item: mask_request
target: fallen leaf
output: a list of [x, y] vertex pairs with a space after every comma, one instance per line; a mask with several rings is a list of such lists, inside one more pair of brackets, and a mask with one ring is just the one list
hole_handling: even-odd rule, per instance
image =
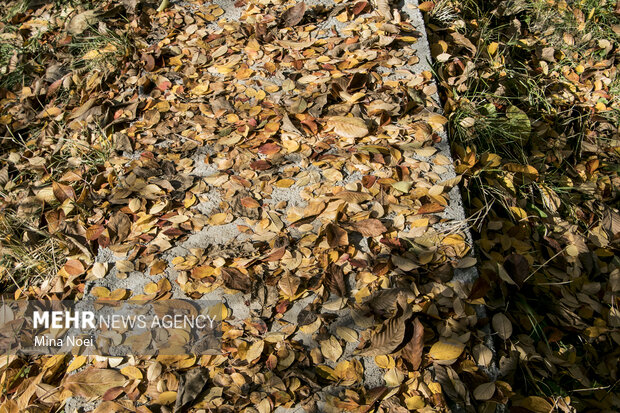
[[465, 347], [463, 343], [453, 340], [441, 339], [441, 340], [432, 345], [429, 351], [429, 356], [436, 360], [454, 360], [458, 358], [462, 353]]
[[68, 199], [72, 200], [76, 200], [76, 195], [74, 190], [71, 186], [62, 184], [53, 181], [52, 186], [54, 195], [59, 202], [63, 202]]
[[329, 127], [333, 128], [334, 132], [340, 136], [346, 138], [360, 138], [366, 136], [369, 132], [365, 122], [359, 118], [339, 116], [329, 117], [328, 124]]
[[189, 370], [182, 375], [181, 375], [176, 396], [176, 401], [174, 407], [174, 411], [177, 412], [187, 407], [190, 407], [196, 401], [197, 397], [203, 390], [207, 384], [209, 379], [209, 370], [204, 367], [197, 367]]
[[246, 293], [250, 291], [251, 287], [251, 280], [249, 276], [234, 268], [222, 268], [222, 278], [226, 287], [244, 292]]
[[413, 321], [413, 333], [411, 338], [409, 342], [403, 347], [402, 352], [403, 357], [410, 362], [413, 370], [418, 370], [420, 367], [422, 359], [422, 354], [424, 342], [424, 328], [422, 324], [417, 317]]
[[376, 219], [366, 219], [364, 220], [358, 221], [352, 224], [353, 229], [361, 234], [366, 237], [375, 237], [387, 232], [387, 229], [380, 220]]
[[320, 344], [321, 350], [324, 356], [331, 361], [336, 362], [340, 357], [343, 353], [342, 347], [338, 341], [333, 335], [329, 339], [321, 341]]
[[89, 399], [103, 396], [106, 391], [114, 387], [123, 386], [127, 380], [120, 372], [110, 369], [99, 369], [92, 367], [78, 373], [68, 376], [63, 385], [65, 389], [76, 395]]
[[488, 383], [484, 383], [479, 385], [474, 389], [473, 394], [475, 399], [485, 401], [483, 400], [488, 400], [492, 398], [496, 388], [495, 383], [492, 382]]
[[293, 27], [300, 23], [304, 16], [306, 10], [306, 6], [303, 1], [298, 3], [294, 6], [288, 9], [281, 15], [281, 19], [284, 27]]
[[512, 324], [506, 315], [498, 313], [493, 316], [492, 320], [492, 324], [494, 329], [503, 340], [507, 340], [512, 334], [513, 329]]

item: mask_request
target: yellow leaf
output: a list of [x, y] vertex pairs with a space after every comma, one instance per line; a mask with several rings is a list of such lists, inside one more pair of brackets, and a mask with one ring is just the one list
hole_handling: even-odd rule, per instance
[[120, 370], [122, 374], [131, 379], [141, 380], [143, 379], [143, 375], [142, 373], [137, 367], [133, 366], [127, 366], [125, 367], [124, 367]]
[[515, 163], [506, 163], [503, 168], [508, 171], [512, 172], [521, 173], [531, 178], [534, 178], [539, 175], [537, 169], [530, 165], [523, 165]]
[[110, 290], [104, 287], [95, 287], [91, 289], [91, 294], [98, 298], [106, 298], [110, 296]]
[[377, 366], [384, 369], [394, 368], [395, 366], [394, 361], [392, 357], [388, 355], [376, 355], [374, 359]]
[[434, 344], [429, 351], [429, 356], [436, 360], [452, 360], [456, 359], [460, 356], [464, 349], [464, 344], [459, 342], [455, 340], [443, 340], [445, 341], [440, 341]]
[[290, 139], [283, 139], [282, 142], [282, 146], [290, 153], [297, 151], [300, 147], [299, 143], [297, 141]]
[[167, 405], [171, 404], [175, 402], [177, 397], [177, 392], [175, 391], [167, 391], [160, 393], [157, 397], [153, 402], [153, 404], [162, 405]]
[[185, 198], [184, 202], [184, 206], [185, 208], [189, 208], [194, 205], [197, 201], [197, 199], [195, 195], [193, 194], [190, 196]]
[[251, 362], [259, 358], [261, 355], [263, 351], [264, 347], [264, 341], [260, 340], [252, 344], [248, 349], [245, 358], [246, 361]]
[[521, 220], [527, 219], [527, 212], [523, 209], [522, 208], [513, 206], [514, 207], [510, 207], [510, 211], [518, 218]]
[[432, 127], [433, 130], [436, 130], [441, 129], [442, 126], [448, 122], [447, 118], [446, 118], [442, 115], [436, 113], [432, 113], [427, 119], [428, 124]]
[[144, 293], [147, 294], [153, 294], [157, 293], [158, 289], [159, 289], [156, 283], [152, 282], [144, 286]]
[[487, 46], [487, 50], [489, 54], [489, 55], [494, 56], [497, 51], [499, 44], [496, 42], [492, 42]]
[[423, 397], [421, 396], [417, 396], [417, 395], [405, 399], [405, 403], [407, 408], [410, 410], [417, 410], [421, 409], [425, 407], [425, 402]]
[[403, 373], [399, 370], [395, 368], [392, 368], [384, 375], [384, 379], [386, 383], [387, 386], [392, 387], [396, 387], [398, 386], [403, 382], [405, 377]]
[[329, 380], [335, 380], [336, 378], [334, 369], [326, 365], [320, 365], [316, 366], [317, 374], [320, 376]]
[[276, 182], [275, 186], [281, 188], [288, 188], [292, 186], [295, 182], [293, 179], [287, 178], [286, 179], [278, 180], [280, 181]]
[[335, 18], [339, 21], [339, 22], [344, 23], [348, 21], [348, 19], [347, 12], [345, 11], [341, 13]]
[[89, 51], [81, 58], [84, 60], [93, 60], [99, 58], [102, 54], [98, 49], [94, 49]]
[[213, 215], [209, 218], [209, 224], [214, 225], [222, 225], [226, 222], [227, 218], [227, 213], [223, 212], [221, 213], [217, 213]]
[[72, 371], [76, 370], [83, 366], [87, 360], [86, 356], [76, 356], [67, 368], [66, 372], [68, 373]]
[[404, 193], [408, 193], [413, 183], [404, 181], [400, 181], [392, 184], [392, 188], [393, 187], [399, 191]]
[[117, 289], [113, 291], [110, 294], [109, 298], [112, 300], [120, 300], [125, 299], [128, 293], [128, 290], [124, 289]]

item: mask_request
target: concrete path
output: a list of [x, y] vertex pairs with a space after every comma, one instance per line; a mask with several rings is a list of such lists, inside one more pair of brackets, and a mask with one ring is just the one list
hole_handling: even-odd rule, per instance
[[[316, 274], [316, 251], [332, 249], [324, 232], [339, 214], [337, 208], [348, 207], [348, 215], [380, 220], [388, 230], [383, 236], [365, 237], [349, 231], [350, 248], [337, 258], [340, 265], [368, 263], [369, 267], [347, 272], [349, 295], [343, 298], [322, 288], [300, 293], [263, 336], [284, 334], [310, 354], [325, 336], [342, 336], [343, 327], [353, 330], [358, 340], [349, 340], [337, 362], [325, 359], [324, 364], [334, 367], [343, 360], [358, 359], [364, 367], [363, 386], [369, 389], [384, 385], [385, 370], [377, 366], [373, 358], [353, 354], [361, 341], [368, 340], [371, 327], [378, 323], [360, 309], [378, 285], [383, 289], [400, 288], [408, 273], [420, 266], [419, 254], [408, 252], [391, 255], [380, 238], [410, 239], [434, 253], [428, 260], [439, 259], [446, 236], [452, 236], [459, 253], [466, 253], [470, 241], [442, 117], [438, 96], [430, 72], [430, 52], [422, 18], [415, 0], [408, 0], [389, 6], [390, 20], [384, 20], [386, 8], [343, 21], [342, 14], [355, 3], [314, 0], [306, 1], [306, 20], [316, 14], [317, 22], [294, 40], [271, 41], [280, 46], [269, 53], [282, 56], [287, 64], [274, 65], [250, 44], [238, 53], [233, 44], [190, 41], [194, 33], [204, 29], [203, 41], [211, 34], [229, 36], [240, 30], [238, 22], [253, 20], [252, 5], [221, 0], [213, 2], [172, 2], [167, 16], [185, 16], [177, 24], [175, 37], [169, 33], [154, 33], [149, 41], [175, 54], [187, 47], [186, 59], [197, 61], [196, 73], [188, 73], [186, 65], [156, 72], [172, 82], [174, 94], [162, 95], [172, 106], [180, 102], [191, 103], [191, 113], [160, 112], [161, 122], [178, 117], [173, 131], [137, 129], [124, 131], [138, 144], [124, 153], [125, 166], [142, 165], [146, 150], [159, 160], [174, 154], [177, 174], [189, 177], [196, 201], [174, 224], [191, 223], [191, 228], [203, 227], [177, 240], [160, 233], [149, 245], [165, 246], [161, 259], [166, 264], [163, 273], [151, 276], [151, 269], [133, 271], [141, 266], [118, 250], [101, 249], [96, 260], [109, 268], [104, 278], [88, 281], [86, 295], [96, 286], [127, 289], [139, 295], [146, 285], [166, 277], [171, 282], [173, 298], [201, 295], [203, 299], [223, 300], [230, 311], [226, 323], [242, 329], [246, 320], [265, 319], [280, 298], [277, 280], [287, 274], [298, 274], [307, 286]], [[424, 105], [410, 112], [407, 123], [399, 123], [397, 114], [382, 127], [374, 126], [365, 137], [355, 138], [339, 132], [330, 139], [313, 136], [310, 122], [305, 129], [294, 113], [311, 113], [314, 118], [324, 119], [349, 113], [359, 117], [369, 110], [369, 102], [386, 96], [377, 91], [364, 103], [347, 105], [321, 102], [320, 92], [314, 101], [298, 97], [331, 81], [337, 67], [348, 76], [363, 75], [366, 82], [378, 79], [386, 88], [401, 88], [401, 101], [382, 101], [384, 113], [403, 113], [399, 105]], [[272, 155], [269, 147], [249, 148], [234, 130], [213, 134], [196, 119], [199, 114], [209, 118], [231, 116], [248, 109], [232, 99], [234, 89], [248, 97], [249, 107], [262, 99], [282, 114], [279, 145], [284, 149]], [[263, 279], [275, 278], [245, 294], [226, 287], [220, 282], [206, 283], [192, 277], [191, 259], [220, 270], [231, 263], [239, 266], [254, 259], [265, 259]], [[386, 193], [368, 190], [367, 175], [413, 182], [404, 192], [422, 190], [426, 201], [402, 197], [381, 198]], [[451, 286], [471, 282], [477, 276], [474, 267], [455, 264]], [[319, 330], [295, 328], [308, 308], [321, 314], [323, 322]], [[318, 411], [330, 411], [326, 398], [342, 389], [334, 385], [317, 392]], [[342, 91], [331, 85], [327, 92], [354, 101], [355, 88], [346, 90], [349, 77]], [[394, 157], [404, 157], [408, 175], [401, 176]], [[382, 281], [373, 274], [382, 264], [391, 263]], [[278, 250], [284, 248], [283, 256], [270, 262], [264, 255]], [[371, 62], [379, 57], [381, 64], [355, 64], [348, 70], [346, 61]], [[87, 407], [75, 399], [68, 403], [69, 410]], [[307, 51], [313, 46], [325, 52], [323, 59]], [[416, 121], [425, 121], [432, 129], [416, 129]], [[398, 154], [383, 151], [389, 147], [401, 149]], [[249, 77], [236, 76], [240, 70], [248, 70]], [[299, 70], [295, 59], [306, 59]], [[431, 145], [419, 136], [429, 134]], [[300, 407], [276, 411], [304, 411]], [[203, 17], [215, 15], [213, 23]], [[202, 113], [193, 112], [202, 103]], [[349, 41], [335, 42], [338, 37]], [[332, 42], [332, 49], [323, 47]]]

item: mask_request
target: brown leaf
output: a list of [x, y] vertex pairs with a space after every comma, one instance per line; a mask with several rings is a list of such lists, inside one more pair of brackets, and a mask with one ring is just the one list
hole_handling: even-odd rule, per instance
[[105, 401], [111, 401], [117, 399], [124, 391], [124, 387], [118, 386], [119, 387], [114, 387], [105, 392], [102, 398]]
[[412, 314], [411, 308], [407, 303], [407, 297], [403, 294], [399, 294], [396, 299], [397, 305], [397, 311], [395, 315], [383, 323], [383, 326], [379, 332], [374, 332], [370, 339], [371, 344], [369, 348], [361, 351], [360, 354], [367, 356], [386, 355], [395, 352], [401, 345], [405, 337], [407, 322]]
[[325, 231], [327, 238], [328, 243], [330, 247], [335, 248], [341, 246], [346, 246], [349, 244], [347, 231], [338, 226], [334, 224], [330, 223], [326, 227]]
[[58, 201], [62, 203], [67, 199], [76, 200], [76, 195], [74, 190], [71, 186], [62, 184], [53, 181], [52, 186], [54, 195]]
[[110, 233], [110, 238], [113, 243], [119, 243], [125, 240], [129, 234], [131, 230], [131, 220], [127, 214], [121, 212], [117, 212], [108, 222], [107, 227]]
[[522, 287], [525, 281], [530, 273], [529, 264], [526, 258], [521, 255], [513, 253], [505, 259], [503, 266], [510, 277], [521, 287]]
[[85, 269], [82, 263], [78, 260], [72, 259], [73, 260], [69, 260], [65, 263], [64, 268], [67, 273], [72, 276], [78, 276], [84, 273]]
[[420, 10], [424, 12], [428, 12], [432, 11], [435, 6], [434, 2], [430, 1], [425, 1], [421, 3], [418, 6]]
[[180, 377], [176, 401], [174, 407], [174, 412], [178, 412], [186, 407], [190, 407], [196, 400], [199, 394], [204, 390], [209, 378], [209, 369], [202, 367], [197, 367], [188, 371]]
[[406, 329], [404, 324], [400, 317], [392, 317], [385, 322], [380, 332], [372, 334], [370, 341], [371, 343], [370, 347], [360, 352], [361, 355], [368, 356], [386, 355], [392, 353], [403, 341]]
[[333, 196], [335, 197], [333, 198], [345, 200], [348, 203], [355, 203], [355, 204], [370, 200], [372, 197], [370, 194], [366, 193], [350, 191], [342, 191]]
[[250, 197], [245, 197], [240, 199], [240, 203], [246, 208], [260, 208], [260, 204], [254, 198]]
[[503, 340], [507, 340], [512, 334], [513, 329], [512, 324], [506, 315], [502, 313], [498, 313], [493, 316], [492, 320], [492, 324], [494, 329]]
[[445, 208], [445, 207], [437, 203], [432, 202], [434, 203], [431, 203], [425, 204], [420, 207], [417, 212], [419, 214], [424, 214], [442, 212]]
[[75, 395], [79, 395], [88, 399], [103, 396], [109, 389], [124, 385], [127, 380], [120, 372], [110, 369], [99, 369], [92, 367], [78, 373], [71, 375], [65, 380], [64, 387], [66, 389]]
[[286, 253], [286, 249], [285, 247], [281, 247], [273, 250], [268, 254], [266, 258], [262, 260], [266, 262], [271, 262], [280, 260], [284, 255]]
[[387, 21], [391, 21], [392, 17], [391, 8], [388, 0], [376, 0], [375, 5], [376, 3], [376, 8], [380, 15]]
[[360, 233], [365, 237], [375, 237], [385, 233], [387, 229], [380, 220], [376, 219], [366, 219], [353, 223], [354, 230]]
[[88, 10], [74, 16], [66, 25], [67, 31], [72, 34], [80, 34], [93, 24], [98, 20], [98, 10]]
[[241, 291], [245, 293], [249, 292], [251, 288], [251, 281], [250, 277], [242, 272], [235, 268], [226, 267], [222, 269], [222, 276], [225, 286], [229, 288]]
[[422, 355], [424, 340], [424, 328], [422, 324], [417, 317], [413, 321], [413, 335], [411, 339], [407, 344], [402, 350], [402, 356], [411, 363], [413, 370], [418, 370], [421, 364], [422, 359]]
[[259, 161], [254, 161], [250, 163], [250, 167], [254, 170], [262, 171], [270, 169], [272, 166], [270, 162], [266, 160], [257, 160]]
[[336, 337], [332, 336], [328, 339], [320, 342], [320, 347], [322, 352], [325, 357], [333, 362], [335, 362], [339, 359], [343, 352], [342, 346], [341, 346]]
[[292, 27], [300, 23], [304, 16], [306, 10], [306, 6], [303, 1], [298, 3], [294, 6], [286, 10], [281, 16], [283, 27]]
[[343, 272], [341, 267], [333, 263], [329, 268], [327, 272], [328, 277], [327, 280], [327, 285], [330, 292], [339, 296], [343, 297], [347, 295], [347, 287]]
[[50, 211], [45, 214], [45, 218], [47, 222], [49, 232], [54, 233], [61, 230], [65, 227], [65, 212], [61, 209], [57, 209], [59, 210]]
[[369, 4], [367, 1], [360, 1], [355, 4], [351, 10], [352, 13], [357, 16], [358, 15], [370, 9]]
[[262, 154], [268, 155], [272, 155], [277, 153], [281, 150], [280, 146], [274, 143], [267, 143], [259, 147], [258, 152]]
[[477, 386], [474, 390], [473, 395], [476, 400], [488, 400], [492, 398], [495, 392], [496, 388], [495, 383], [490, 382], [488, 383], [484, 383]]
[[620, 237], [620, 215], [609, 208], [607, 208], [603, 214], [603, 218], [601, 222], [603, 228], [611, 235], [611, 239], [615, 239]]
[[104, 226], [100, 224], [95, 224], [87, 229], [86, 232], [85, 236], [88, 241], [92, 241], [97, 239], [105, 230]]
[[99, 405], [92, 413], [129, 413], [134, 411], [127, 408], [116, 402], [112, 401], [105, 401]]
[[144, 69], [149, 72], [153, 71], [155, 67], [155, 60], [152, 55], [146, 53], [142, 53], [141, 58], [141, 59], [144, 64]]
[[300, 278], [293, 275], [289, 274], [280, 279], [278, 285], [283, 294], [288, 297], [294, 297], [296, 294], [300, 284]]

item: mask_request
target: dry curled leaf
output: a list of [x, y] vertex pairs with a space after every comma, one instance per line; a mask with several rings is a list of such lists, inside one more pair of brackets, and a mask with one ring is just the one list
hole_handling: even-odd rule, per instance
[[407, 303], [405, 296], [401, 294], [397, 299], [397, 311], [395, 315], [384, 322], [380, 330], [372, 333], [370, 340], [370, 347], [359, 353], [365, 356], [370, 356], [385, 355], [393, 353], [404, 341], [407, 325], [407, 321], [411, 316], [411, 309]]
[[416, 317], [411, 324], [413, 325], [412, 337], [408, 343], [403, 347], [402, 352], [402, 356], [411, 363], [413, 370], [418, 370], [421, 364], [422, 358], [422, 354], [424, 342], [424, 328], [422, 324], [417, 317]]

